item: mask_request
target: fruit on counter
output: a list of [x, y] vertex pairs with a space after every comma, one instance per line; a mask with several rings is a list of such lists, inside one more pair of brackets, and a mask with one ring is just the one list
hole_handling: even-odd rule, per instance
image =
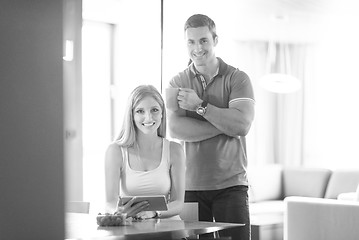
[[100, 226], [116, 226], [127, 225], [130, 223], [130, 219], [126, 220], [126, 215], [119, 213], [113, 214], [107, 213], [103, 214], [99, 213], [96, 218], [97, 220], [97, 224]]

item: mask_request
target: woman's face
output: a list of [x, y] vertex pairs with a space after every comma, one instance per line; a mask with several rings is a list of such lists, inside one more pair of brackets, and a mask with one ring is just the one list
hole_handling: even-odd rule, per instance
[[157, 135], [157, 130], [161, 124], [162, 116], [162, 110], [159, 103], [152, 97], [148, 96], [144, 98], [143, 98], [133, 110], [134, 121], [137, 128], [139, 130], [145, 134], [156, 133]]

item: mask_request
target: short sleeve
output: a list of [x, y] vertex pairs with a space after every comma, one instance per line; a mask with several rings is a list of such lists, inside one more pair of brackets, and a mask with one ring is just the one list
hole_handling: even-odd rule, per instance
[[179, 73], [170, 80], [169, 83], [168, 87], [177, 88], [184, 87], [182, 83], [186, 76], [182, 73]]
[[231, 90], [229, 98], [229, 105], [230, 105], [236, 102], [243, 101], [253, 101], [254, 103], [254, 96], [253, 89], [249, 76], [244, 72], [237, 69], [233, 74], [232, 78], [231, 79]]

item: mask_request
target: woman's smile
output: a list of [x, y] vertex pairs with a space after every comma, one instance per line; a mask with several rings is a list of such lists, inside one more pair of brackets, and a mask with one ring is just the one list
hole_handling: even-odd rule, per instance
[[142, 123], [143, 126], [148, 127], [154, 126], [156, 122], [153, 122], [149, 123]]
[[146, 134], [153, 133], [160, 127], [162, 118], [162, 110], [160, 106], [156, 100], [154, 98], [150, 97], [145, 97], [140, 101], [134, 109], [133, 111], [134, 119], [135, 126], [141, 131]]

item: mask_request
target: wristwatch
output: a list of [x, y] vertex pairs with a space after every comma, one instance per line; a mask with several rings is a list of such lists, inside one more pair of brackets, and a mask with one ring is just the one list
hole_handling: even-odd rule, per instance
[[196, 110], [196, 113], [202, 116], [204, 116], [206, 112], [208, 103], [207, 101], [203, 101], [201, 104], [201, 105], [198, 106]]
[[155, 211], [155, 216], [152, 218], [161, 218], [161, 214], [162, 215], [160, 211]]

